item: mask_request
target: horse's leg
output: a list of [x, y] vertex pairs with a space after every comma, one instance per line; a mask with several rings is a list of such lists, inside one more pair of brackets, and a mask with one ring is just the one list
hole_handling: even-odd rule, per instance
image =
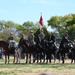
[[[33, 63], [35, 63], [36, 58], [37, 60], [36, 55], [38, 54], [34, 53], [33, 56]], [[38, 60], [37, 61], [38, 63]]]
[[8, 65], [9, 63], [9, 53], [8, 55]]
[[36, 54], [37, 58], [36, 56], [37, 64], [39, 59], [38, 58], [38, 53]]
[[73, 51], [72, 54], [71, 63], [73, 63]]
[[40, 64], [42, 61], [41, 57], [42, 53], [40, 53]]
[[30, 65], [31, 63], [31, 53], [28, 54], [29, 60]]
[[45, 57], [46, 53], [44, 53], [44, 58], [43, 63], [45, 63]]
[[52, 57], [51, 59], [52, 55], [50, 52], [50, 58], [48, 55], [49, 59], [50, 64], [51, 62]]
[[54, 55], [54, 64], [56, 60], [56, 53], [52, 54]]
[[28, 61], [28, 53], [26, 53], [26, 65]]
[[14, 60], [13, 58], [13, 63], [15, 63], [15, 54], [13, 54]]
[[60, 62], [61, 54], [58, 50], [57, 54], [57, 58], [60, 64]]
[[5, 65], [7, 62], [7, 55], [5, 53]]
[[18, 56], [17, 56], [19, 64], [20, 64], [21, 54], [21, 52], [18, 52]]
[[64, 62], [65, 57], [65, 53], [62, 53], [62, 64], [64, 64], [65, 60]]
[[46, 54], [46, 65], [48, 62], [48, 54]]
[[18, 53], [16, 49], [15, 53], [16, 61], [16, 65], [18, 62]]

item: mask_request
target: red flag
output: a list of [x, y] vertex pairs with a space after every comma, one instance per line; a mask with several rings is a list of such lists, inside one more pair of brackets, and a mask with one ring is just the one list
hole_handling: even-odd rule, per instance
[[41, 26], [45, 25], [43, 23], [43, 19], [41, 15], [40, 18], [39, 22]]

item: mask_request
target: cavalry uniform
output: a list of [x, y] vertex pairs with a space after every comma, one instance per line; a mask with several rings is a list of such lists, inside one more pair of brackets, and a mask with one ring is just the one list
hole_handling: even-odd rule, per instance
[[65, 52], [68, 52], [68, 45], [69, 41], [68, 38], [68, 34], [65, 33], [65, 34], [62, 38], [59, 49], [63, 51], [63, 53], [65, 49]]
[[65, 47], [65, 46], [69, 41], [68, 42], [68, 37], [66, 35], [62, 37], [61, 43], [63, 43], [63, 47]]
[[43, 31], [44, 30], [40, 30], [40, 32], [38, 36], [38, 42], [41, 48], [42, 47], [43, 48], [44, 47], [44, 43], [45, 35]]
[[55, 39], [54, 33], [51, 33], [51, 34], [48, 39], [49, 43], [51, 43], [55, 51], [57, 49], [56, 46], [55, 42], [56, 38]]
[[10, 40], [14, 40], [15, 39], [11, 36], [9, 36], [7, 40], [8, 43], [10, 43]]
[[44, 35], [43, 30], [41, 30], [40, 34], [38, 36], [40, 42], [44, 42], [43, 41], [45, 37], [45, 33]]
[[28, 41], [31, 43], [29, 44], [34, 44], [34, 35], [32, 34], [28, 36]]
[[24, 34], [22, 34], [19, 42], [18, 47], [21, 47], [24, 39], [25, 39], [25, 38]]
[[15, 45], [15, 42], [13, 37], [11, 33], [10, 34], [10, 35], [7, 40], [7, 43], [9, 43], [9, 48], [12, 47], [16, 46]]
[[53, 42], [54, 43], [56, 39], [54, 35], [52, 34], [53, 35], [49, 36], [48, 40]]
[[30, 45], [34, 45], [35, 43], [34, 38], [33, 31], [30, 31], [30, 35], [28, 36], [28, 40], [30, 44]]

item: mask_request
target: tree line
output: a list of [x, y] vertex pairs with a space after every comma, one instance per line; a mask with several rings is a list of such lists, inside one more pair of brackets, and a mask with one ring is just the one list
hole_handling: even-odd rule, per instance
[[[28, 35], [30, 30], [33, 30], [34, 34], [37, 35], [38, 35], [39, 30], [40, 26], [40, 24], [38, 23], [34, 23], [29, 21], [25, 22], [22, 24], [15, 23], [12, 21], [10, 21], [0, 20], [0, 39], [6, 40], [8, 37], [11, 31], [12, 33], [13, 31], [13, 35], [16, 41], [20, 40], [19, 39], [20, 34], [23, 33], [26, 35]], [[55, 31], [53, 32], [58, 32], [58, 36], [57, 35], [55, 36], [60, 37], [61, 39], [62, 35], [63, 37], [64, 31], [68, 31], [69, 37], [70, 41], [71, 40], [75, 39], [74, 35], [75, 37], [75, 14], [67, 14], [69, 15], [59, 16], [54, 16], [50, 17], [50, 19], [46, 22], [48, 22], [48, 26], [52, 26], [51, 27], [53, 30], [55, 27]], [[45, 24], [44, 29], [44, 31], [47, 37], [49, 36], [49, 31], [47, 31], [47, 28]]]

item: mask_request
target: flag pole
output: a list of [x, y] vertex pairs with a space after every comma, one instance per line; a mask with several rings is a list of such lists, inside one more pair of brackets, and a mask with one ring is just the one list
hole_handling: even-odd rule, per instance
[[40, 17], [39, 23], [40, 25], [40, 29], [42, 29], [44, 24], [43, 23], [42, 13], [39, 14], [41, 14]]
[[[42, 15], [42, 13], [40, 13], [40, 18]], [[40, 31], [42, 28], [42, 26], [40, 26]]]

